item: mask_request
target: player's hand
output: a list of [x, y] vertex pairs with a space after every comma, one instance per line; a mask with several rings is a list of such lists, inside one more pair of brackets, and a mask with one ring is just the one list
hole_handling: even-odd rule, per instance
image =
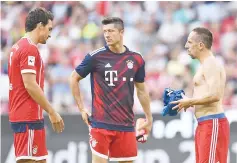
[[152, 128], [153, 119], [154, 118], [150, 117], [146, 119], [142, 124], [138, 126], [137, 130], [139, 131], [137, 132], [141, 132], [142, 130], [146, 131], [146, 133], [148, 136]]
[[64, 122], [62, 118], [61, 117], [57, 112], [53, 111], [52, 113], [49, 113], [49, 118], [51, 122], [53, 130], [58, 133], [62, 132], [64, 129]]
[[192, 106], [191, 99], [186, 96], [185, 96], [182, 94], [181, 94], [183, 98], [184, 99], [179, 99], [181, 100], [171, 102], [171, 104], [178, 104], [171, 109], [173, 110], [177, 109], [177, 112], [179, 112], [183, 109], [184, 109], [185, 113], [187, 109]]
[[83, 109], [81, 112], [82, 118], [85, 123], [89, 126], [89, 123], [88, 118], [91, 114], [87, 111]]

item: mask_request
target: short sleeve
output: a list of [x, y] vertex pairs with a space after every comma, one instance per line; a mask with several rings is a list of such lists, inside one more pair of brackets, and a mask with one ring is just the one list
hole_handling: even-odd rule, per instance
[[141, 83], [145, 81], [145, 62], [143, 61], [142, 65], [139, 67], [135, 75], [135, 82], [137, 82]]
[[20, 66], [21, 74], [26, 73], [32, 73], [36, 74], [36, 62], [38, 58], [38, 52], [37, 48], [27, 48], [29, 49], [25, 49], [21, 54], [20, 59]]
[[88, 74], [92, 72], [92, 56], [89, 54], [87, 54], [84, 59], [81, 63], [81, 64], [77, 66], [75, 70], [81, 77], [85, 78]]

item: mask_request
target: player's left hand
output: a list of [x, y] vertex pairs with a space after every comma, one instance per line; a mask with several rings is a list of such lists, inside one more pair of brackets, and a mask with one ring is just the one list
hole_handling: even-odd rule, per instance
[[179, 99], [181, 100], [171, 102], [171, 104], [178, 104], [171, 109], [173, 110], [177, 109], [178, 112], [180, 112], [183, 108], [186, 113], [186, 111], [190, 106], [191, 108], [192, 103], [191, 105], [191, 99], [187, 97], [182, 94], [183, 99]]
[[148, 136], [152, 128], [153, 118], [151, 117], [152, 118], [148, 118], [143, 122], [145, 123], [141, 123], [143, 124], [139, 125], [137, 129], [138, 131], [139, 132], [143, 130], [147, 132], [146, 133]]
[[89, 122], [88, 117], [91, 116], [91, 113], [85, 109], [84, 108], [81, 112], [81, 115], [83, 120], [87, 125], [88, 126], [89, 126]]

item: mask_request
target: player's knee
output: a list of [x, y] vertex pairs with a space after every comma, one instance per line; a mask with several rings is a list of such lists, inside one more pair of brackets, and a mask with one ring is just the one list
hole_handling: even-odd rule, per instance
[[94, 154], [92, 154], [92, 163], [107, 163], [107, 159], [100, 157]]
[[19, 160], [18, 159], [17, 163], [35, 163], [35, 160], [23, 159]]
[[40, 161], [36, 161], [36, 163], [46, 163], [46, 160], [38, 160]]
[[133, 163], [133, 161], [119, 161], [119, 163]]

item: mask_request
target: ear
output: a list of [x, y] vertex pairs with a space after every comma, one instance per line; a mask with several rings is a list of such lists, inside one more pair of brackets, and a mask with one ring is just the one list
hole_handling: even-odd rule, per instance
[[121, 30], [120, 31], [120, 32], [123, 36], [124, 33], [124, 29], [123, 29]]
[[199, 49], [201, 50], [205, 48], [205, 46], [201, 41], [199, 44]]
[[40, 22], [37, 24], [37, 28], [41, 29], [42, 27], [43, 29], [43, 25], [42, 22]]

